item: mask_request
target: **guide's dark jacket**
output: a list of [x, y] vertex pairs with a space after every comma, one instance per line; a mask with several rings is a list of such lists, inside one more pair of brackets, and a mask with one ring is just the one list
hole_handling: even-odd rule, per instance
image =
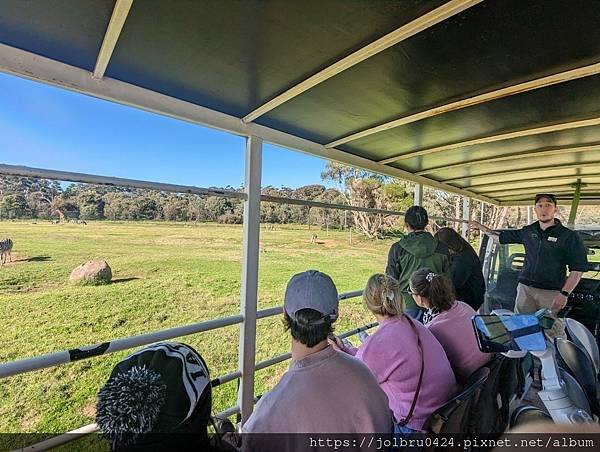
[[579, 234], [562, 225], [559, 220], [555, 218], [555, 224], [544, 231], [540, 228], [539, 221], [517, 230], [505, 230], [500, 232], [499, 241], [503, 244], [523, 244], [525, 249], [525, 260], [518, 282], [531, 287], [550, 290], [561, 290], [566, 280], [566, 269], [567, 265], [570, 271], [579, 271], [584, 272], [588, 270], [587, 251]]
[[433, 272], [449, 276], [450, 267], [447, 247], [436, 240], [429, 232], [423, 231], [416, 231], [408, 234], [391, 246], [388, 256], [388, 260], [386, 270], [386, 274], [398, 280], [399, 282], [405, 304], [405, 308], [410, 309], [416, 309], [418, 307], [412, 297], [408, 292], [410, 277], [413, 272], [424, 267], [430, 268]]

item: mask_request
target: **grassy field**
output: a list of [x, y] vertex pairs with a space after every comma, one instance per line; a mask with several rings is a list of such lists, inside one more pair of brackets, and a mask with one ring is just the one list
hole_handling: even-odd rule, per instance
[[[8, 361], [239, 313], [242, 226], [203, 224], [91, 222], [87, 225], [14, 222], [1, 222], [0, 235], [14, 240], [14, 262], [0, 269], [0, 362]], [[63, 432], [94, 421], [96, 391], [106, 380], [114, 364], [131, 352], [123, 352], [0, 380], [0, 432]], [[341, 292], [360, 289], [372, 273], [383, 270], [391, 240], [373, 241], [354, 235], [350, 245], [347, 233], [318, 231], [319, 244], [310, 244], [311, 232], [304, 226], [277, 226], [274, 230], [263, 228], [261, 234], [259, 309], [281, 305], [286, 282], [296, 272], [316, 268], [331, 275]], [[213, 377], [236, 370], [239, 325], [178, 339], [196, 347], [207, 361]], [[289, 351], [289, 341], [279, 316], [258, 322], [257, 361]], [[74, 286], [68, 283], [68, 274], [77, 265], [94, 258], [107, 260], [113, 270], [114, 283], [104, 286]], [[338, 332], [372, 321], [358, 297], [342, 302]], [[275, 384], [288, 365], [284, 363], [257, 373], [256, 392], [261, 393]], [[213, 410], [217, 412], [234, 404], [236, 383], [232, 382], [215, 389]]]

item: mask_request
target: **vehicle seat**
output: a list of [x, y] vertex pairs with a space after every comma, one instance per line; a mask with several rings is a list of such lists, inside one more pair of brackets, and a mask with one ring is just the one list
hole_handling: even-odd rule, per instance
[[576, 320], [571, 318], [566, 318], [565, 321], [567, 334], [570, 340], [585, 350], [594, 365], [596, 375], [600, 374], [600, 352], [595, 338], [591, 332], [582, 324]]
[[558, 365], [570, 373], [580, 385], [584, 391], [590, 405], [592, 413], [599, 414], [599, 408], [597, 398], [597, 376], [595, 372], [593, 364], [587, 353], [580, 347], [567, 339], [555, 338], [554, 342], [556, 350], [556, 357]]
[[591, 413], [591, 409], [586, 393], [576, 379], [566, 370], [559, 366], [559, 373], [561, 378], [565, 384], [565, 391], [569, 398], [575, 406], [579, 408], [587, 413]]
[[504, 264], [499, 270], [496, 286], [492, 289], [488, 295], [490, 302], [491, 309], [500, 308], [514, 310], [518, 280], [525, 257], [525, 253], [515, 253], [508, 258]]
[[510, 421], [510, 429], [530, 423], [539, 422], [546, 422], [553, 423], [551, 416], [547, 413], [539, 408], [529, 405], [523, 405], [519, 407], [512, 413]]
[[460, 433], [465, 434], [469, 433], [471, 411], [471, 407], [475, 404], [479, 396], [481, 388], [489, 376], [490, 372], [489, 368], [483, 367], [475, 372], [470, 378], [466, 388], [460, 393], [434, 412], [427, 420], [424, 425], [423, 429], [428, 432], [437, 434], [444, 433]]

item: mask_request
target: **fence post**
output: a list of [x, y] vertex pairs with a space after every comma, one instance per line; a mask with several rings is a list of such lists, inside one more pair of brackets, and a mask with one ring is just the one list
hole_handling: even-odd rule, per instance
[[423, 202], [423, 185], [419, 183], [417, 183], [416, 185], [415, 183], [414, 194], [413, 205], [415, 205], [422, 206]]
[[[483, 225], [485, 221], [485, 214], [484, 216], [485, 209], [485, 205], [483, 201], [481, 201], [480, 204], [480, 218], [479, 222]], [[481, 249], [481, 247], [483, 240], [483, 235], [484, 235], [482, 231], [479, 231], [479, 249]]]
[[245, 191], [248, 197], [244, 202], [243, 244], [243, 254], [241, 284], [241, 313], [244, 319], [240, 332], [240, 336], [238, 356], [241, 375], [238, 393], [238, 406], [240, 407], [242, 424], [246, 422], [253, 410], [254, 400], [254, 384], [256, 337], [256, 324], [258, 277], [260, 222], [260, 208], [262, 157], [262, 139], [252, 136], [248, 136], [246, 144], [245, 182]]
[[[471, 217], [470, 207], [471, 205], [471, 198], [467, 197], [463, 197], [463, 205], [462, 214], [463, 220], [470, 221]], [[469, 224], [464, 222], [461, 225], [461, 234], [464, 239], [468, 241], [469, 235]]]

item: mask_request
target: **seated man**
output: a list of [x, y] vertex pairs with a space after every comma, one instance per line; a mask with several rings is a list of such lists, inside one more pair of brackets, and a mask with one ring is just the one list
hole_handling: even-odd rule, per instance
[[293, 276], [287, 286], [284, 303], [284, 318], [292, 337], [292, 361], [289, 369], [276, 386], [259, 401], [254, 411], [243, 428], [244, 433], [390, 433], [392, 429], [391, 417], [387, 397], [368, 368], [358, 360], [329, 346], [327, 338], [332, 332], [332, 324], [338, 316], [338, 295], [336, 287], [329, 276], [313, 269]]

